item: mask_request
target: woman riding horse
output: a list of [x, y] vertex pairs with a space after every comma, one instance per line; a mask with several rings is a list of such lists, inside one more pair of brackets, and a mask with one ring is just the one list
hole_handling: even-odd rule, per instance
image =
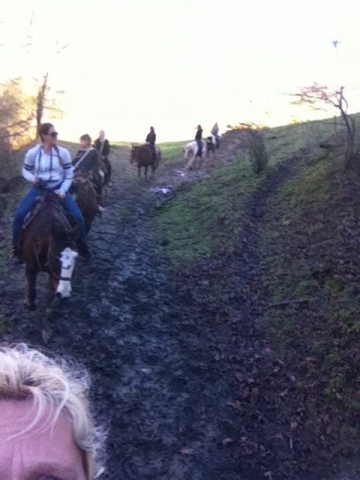
[[99, 137], [95, 140], [94, 144], [94, 148], [98, 151], [101, 159], [104, 163], [106, 167], [107, 171], [105, 177], [104, 182], [108, 187], [112, 187], [111, 178], [112, 166], [108, 157], [110, 153], [110, 146], [109, 141], [105, 138], [105, 134], [104, 130], [100, 130]]
[[202, 135], [203, 129], [202, 131], [201, 125], [198, 125], [197, 130], [195, 137], [195, 141], [197, 142], [198, 147], [197, 156], [201, 158], [202, 158], [202, 150], [203, 146], [202, 141]]
[[33, 207], [38, 197], [42, 196], [46, 190], [50, 190], [56, 193], [61, 200], [63, 207], [77, 219], [79, 223], [81, 233], [77, 243], [79, 254], [89, 260], [90, 254], [86, 241], [86, 231], [84, 219], [80, 210], [68, 191], [72, 183], [74, 175], [70, 154], [68, 150], [57, 145], [57, 133], [53, 125], [49, 123], [45, 123], [39, 126], [38, 131], [42, 144], [32, 148], [26, 153], [23, 164], [22, 175], [33, 186], [20, 203], [15, 214], [13, 228], [13, 234], [11, 250], [11, 258], [17, 256], [20, 260], [22, 256], [22, 248], [19, 244], [19, 239], [24, 218]]
[[155, 163], [157, 159], [156, 145], [155, 147], [156, 138], [156, 134], [153, 126], [151, 126], [150, 129], [150, 131], [147, 136], [145, 140], [146, 144], [151, 148], [153, 155]]

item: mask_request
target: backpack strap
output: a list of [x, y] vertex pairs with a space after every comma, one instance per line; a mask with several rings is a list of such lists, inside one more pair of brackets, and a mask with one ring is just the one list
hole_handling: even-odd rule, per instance
[[75, 169], [78, 168], [84, 159], [88, 154], [91, 151], [95, 149], [92, 146], [90, 149], [86, 150], [84, 154], [78, 159], [74, 166]]
[[54, 147], [59, 159], [59, 164], [60, 162], [61, 167], [64, 167], [64, 162], [60, 154], [60, 153], [59, 149], [57, 145], [54, 146]]

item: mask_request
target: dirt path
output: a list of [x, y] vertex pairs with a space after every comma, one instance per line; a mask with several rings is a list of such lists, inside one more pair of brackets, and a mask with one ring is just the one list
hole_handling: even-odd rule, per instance
[[[95, 221], [90, 238], [95, 257], [88, 263], [79, 261], [74, 274], [72, 299], [65, 303], [57, 303], [54, 314], [54, 332], [47, 346], [51, 350], [74, 357], [89, 368], [94, 381], [94, 398], [100, 416], [109, 428], [109, 447], [108, 478], [151, 479], [202, 479], [239, 478], [237, 460], [227, 446], [228, 439], [236, 430], [237, 417], [226, 404], [231, 401], [236, 381], [224, 374], [224, 367], [216, 359], [221, 351], [221, 340], [228, 342], [227, 334], [207, 320], [189, 296], [177, 291], [177, 281], [168, 276], [166, 263], [159, 255], [153, 238], [152, 225], [156, 196], [151, 190], [155, 183], [137, 183], [133, 165], [128, 164], [128, 152], [118, 149], [114, 161], [114, 188], [110, 191], [107, 209], [102, 218]], [[9, 266], [0, 286], [0, 297], [4, 315], [12, 321], [14, 327], [9, 339], [22, 340], [38, 345], [42, 343], [39, 329], [41, 316], [44, 309], [44, 286], [39, 287], [39, 309], [35, 312], [27, 312], [22, 305], [25, 286], [23, 267]], [[11, 219], [5, 219], [2, 226], [9, 231]]]

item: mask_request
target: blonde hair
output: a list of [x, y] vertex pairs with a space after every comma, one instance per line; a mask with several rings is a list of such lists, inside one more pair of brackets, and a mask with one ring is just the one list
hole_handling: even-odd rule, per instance
[[70, 423], [76, 444], [84, 454], [84, 468], [88, 479], [98, 478], [105, 470], [101, 464], [104, 459], [104, 453], [105, 435], [102, 429], [96, 426], [90, 408], [88, 395], [90, 384], [90, 379], [86, 370], [57, 357], [51, 358], [37, 350], [29, 348], [26, 344], [21, 343], [13, 346], [0, 346], [0, 400], [32, 400], [36, 409], [36, 415], [30, 425], [26, 428], [26, 432], [35, 427], [46, 414], [52, 426], [63, 413]]

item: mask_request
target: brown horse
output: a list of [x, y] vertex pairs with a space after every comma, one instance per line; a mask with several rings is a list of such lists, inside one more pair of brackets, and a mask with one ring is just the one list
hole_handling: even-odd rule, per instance
[[131, 155], [130, 159], [130, 163], [137, 163], [138, 173], [139, 178], [141, 174], [141, 168], [144, 167], [145, 177], [147, 181], [147, 174], [149, 166], [150, 166], [152, 170], [153, 175], [160, 162], [161, 156], [158, 152], [155, 160], [153, 153], [151, 149], [148, 145], [143, 145], [139, 146], [135, 145], [132, 145]]
[[84, 171], [78, 171], [74, 179], [72, 191], [76, 196], [76, 201], [81, 211], [85, 221], [86, 229], [86, 233], [88, 233], [95, 216], [99, 214], [99, 194], [96, 186], [94, 182], [92, 173]]
[[76, 240], [79, 236], [79, 227], [74, 217], [63, 210], [58, 195], [51, 191], [46, 191], [35, 207], [21, 234], [20, 243], [22, 250], [21, 258], [25, 264], [27, 287], [25, 305], [29, 310], [35, 310], [36, 288], [36, 278], [39, 271], [48, 273], [47, 290], [47, 306], [46, 315], [51, 314], [55, 296], [62, 300], [71, 296], [71, 277], [75, 264], [75, 259], [78, 255], [74, 249]]

